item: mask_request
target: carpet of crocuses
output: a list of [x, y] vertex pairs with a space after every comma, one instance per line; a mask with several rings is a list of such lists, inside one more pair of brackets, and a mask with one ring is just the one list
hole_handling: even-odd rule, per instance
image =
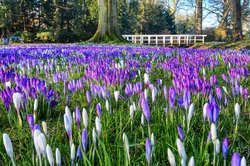
[[250, 164], [250, 106], [249, 102], [250, 74], [250, 51], [246, 50], [237, 51], [214, 49], [159, 48], [132, 46], [98, 45], [20, 45], [16, 46], [0, 47], [0, 133], [2, 137], [0, 141], [0, 165], [80, 165], [99, 165], [103, 166], [122, 165], [179, 165], [186, 166], [221, 165], [244, 166]]

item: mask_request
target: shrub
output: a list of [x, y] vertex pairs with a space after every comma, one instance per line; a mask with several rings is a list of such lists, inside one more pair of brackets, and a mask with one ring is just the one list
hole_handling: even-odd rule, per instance
[[21, 37], [24, 42], [29, 42], [27, 43], [32, 42], [34, 41], [34, 34], [30, 32], [26, 31], [24, 31], [21, 33]]
[[55, 40], [55, 38], [52, 32], [40, 32], [36, 34], [37, 40], [39, 40], [45, 42], [54, 42]]

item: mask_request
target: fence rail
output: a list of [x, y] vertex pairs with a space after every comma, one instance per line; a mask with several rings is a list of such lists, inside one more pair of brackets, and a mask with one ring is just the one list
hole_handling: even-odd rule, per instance
[[150, 46], [152, 45], [157, 46], [161, 46], [172, 45], [170, 46], [177, 45], [192, 45], [197, 43], [200, 42], [204, 43], [206, 35], [123, 35], [124, 38], [129, 41], [136, 44], [146, 45]]

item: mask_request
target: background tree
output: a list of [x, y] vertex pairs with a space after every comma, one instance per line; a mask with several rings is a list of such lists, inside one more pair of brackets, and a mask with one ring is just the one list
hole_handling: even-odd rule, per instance
[[202, 19], [203, 8], [202, 5], [203, 7], [203, 0], [196, 0], [197, 5], [196, 10], [196, 33], [198, 34], [202, 34], [202, 21], [203, 17]]
[[98, 0], [98, 27], [95, 34], [94, 35], [89, 41], [92, 42], [107, 42], [111, 41], [120, 42], [124, 42], [125, 40], [121, 35], [119, 30], [117, 14], [117, 0]]

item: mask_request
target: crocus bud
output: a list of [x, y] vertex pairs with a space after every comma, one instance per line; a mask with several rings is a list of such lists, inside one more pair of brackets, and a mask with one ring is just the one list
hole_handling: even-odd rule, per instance
[[152, 102], [154, 103], [156, 99], [157, 91], [157, 90], [154, 86], [152, 89]]
[[149, 85], [150, 81], [149, 80], [149, 75], [146, 73], [144, 73], [144, 84]]
[[84, 159], [83, 158], [80, 145], [79, 145], [77, 149], [77, 158], [80, 160]]
[[117, 102], [119, 98], [119, 91], [115, 91], [114, 93], [115, 101]]
[[36, 152], [39, 157], [41, 153], [38, 142], [38, 137], [41, 133], [42, 132], [38, 129], [35, 129], [34, 132], [34, 144], [36, 151]]
[[141, 104], [143, 113], [149, 125], [150, 121], [150, 112], [147, 100], [145, 98], [143, 99], [142, 100]]
[[96, 129], [94, 127], [92, 130], [92, 136], [94, 145], [96, 145]]
[[16, 110], [20, 111], [21, 104], [22, 102], [22, 94], [21, 94], [17, 92], [12, 94], [14, 95], [12, 96], [13, 98], [13, 102]]
[[85, 128], [82, 133], [82, 144], [84, 151], [85, 152], [86, 152], [88, 140], [87, 131]]
[[71, 146], [71, 162], [74, 163], [75, 155], [75, 151], [76, 153], [74, 142]]
[[178, 134], [181, 140], [184, 141], [184, 136], [185, 138], [184, 133], [180, 124], [178, 124], [177, 128]]
[[106, 100], [106, 104], [105, 102], [106, 109], [109, 113], [110, 108], [109, 110], [109, 103], [107, 99]]
[[40, 133], [37, 137], [37, 142], [40, 150], [43, 155], [43, 157], [46, 157], [46, 138], [44, 134], [42, 133]]
[[70, 123], [68, 118], [66, 114], [64, 114], [64, 124], [66, 132], [67, 132], [70, 143], [71, 145], [72, 143], [72, 128], [71, 123]]
[[235, 112], [236, 122], [236, 126], [238, 126], [238, 121], [240, 113], [240, 106], [237, 102], [235, 105]]
[[222, 146], [222, 150], [224, 158], [225, 160], [228, 154], [228, 138], [225, 138], [223, 141]]
[[217, 131], [216, 126], [213, 122], [211, 125], [211, 134], [213, 142], [215, 139], [216, 141], [217, 135]]
[[205, 103], [203, 107], [203, 119], [205, 123], [205, 120], [207, 116], [207, 108], [209, 104], [207, 103]]
[[141, 125], [144, 126], [144, 115], [142, 113], [141, 118]]
[[220, 151], [220, 143], [219, 139], [216, 139], [214, 143], [215, 143], [215, 151], [217, 155]]
[[123, 140], [125, 147], [128, 158], [129, 156], [129, 144], [128, 139], [125, 133], [123, 133]]
[[42, 121], [42, 124], [43, 130], [46, 136], [48, 136], [47, 126], [46, 122]]
[[85, 108], [83, 108], [82, 113], [83, 123], [85, 127], [86, 129], [88, 125], [88, 116], [87, 112]]
[[195, 166], [195, 164], [194, 157], [192, 156], [189, 161], [188, 166]]
[[28, 114], [27, 116], [27, 120], [31, 130], [33, 129], [34, 125], [34, 118], [32, 114]]
[[47, 156], [50, 166], [54, 166], [54, 160], [52, 151], [50, 146], [47, 144], [46, 148]]
[[97, 116], [95, 120], [96, 130], [99, 137], [101, 134], [102, 126], [99, 118]]
[[37, 97], [34, 101], [34, 112], [37, 112], [38, 108], [38, 101]]
[[187, 119], [188, 129], [189, 130], [190, 123], [194, 110], [194, 104], [192, 103], [189, 108], [188, 113]]
[[102, 113], [101, 110], [101, 104], [99, 102], [96, 106], [96, 111], [99, 118], [100, 118]]
[[130, 105], [130, 119], [133, 119], [134, 112], [134, 108], [133, 105]]
[[81, 127], [81, 115], [79, 107], [77, 105], [76, 110], [76, 122], [79, 130]]
[[148, 95], [148, 90], [146, 89], [144, 89], [144, 98], [147, 99]]
[[12, 97], [13, 97], [13, 101], [15, 108], [16, 109], [19, 121], [19, 125], [22, 126], [22, 120], [20, 114], [20, 110], [21, 104], [23, 100], [22, 98], [22, 94], [21, 94], [17, 92], [15, 93], [14, 93]]
[[171, 166], [176, 166], [175, 157], [171, 150], [168, 148], [167, 152], [168, 154], [168, 159]]
[[150, 139], [152, 148], [153, 146], [154, 148], [155, 142], [154, 134], [152, 132]]
[[148, 162], [149, 166], [151, 162], [151, 143], [149, 138], [147, 138], [146, 141], [145, 150], [146, 148], [146, 158]]
[[240, 166], [241, 164], [241, 159], [239, 154], [238, 153], [234, 153], [232, 156], [231, 161], [231, 166]]
[[57, 166], [61, 166], [61, 156], [60, 152], [58, 148], [56, 148], [56, 162]]
[[181, 140], [177, 138], [177, 146], [178, 152], [180, 156], [184, 161], [185, 164], [187, 158], [184, 145]]
[[222, 86], [222, 88], [227, 95], [229, 95], [227, 90], [225, 86]]
[[66, 106], [65, 109], [65, 114], [67, 117], [70, 124], [71, 126], [72, 124], [72, 118], [71, 113], [68, 106]]
[[86, 93], [86, 96], [88, 104], [92, 103], [91, 102], [91, 96], [88, 90]]
[[239, 166], [246, 166], [246, 160], [244, 156], [243, 157], [241, 160], [241, 165]]
[[7, 155], [11, 158], [11, 159], [13, 163], [13, 149], [11, 140], [8, 134], [4, 133], [3, 136], [3, 141]]

